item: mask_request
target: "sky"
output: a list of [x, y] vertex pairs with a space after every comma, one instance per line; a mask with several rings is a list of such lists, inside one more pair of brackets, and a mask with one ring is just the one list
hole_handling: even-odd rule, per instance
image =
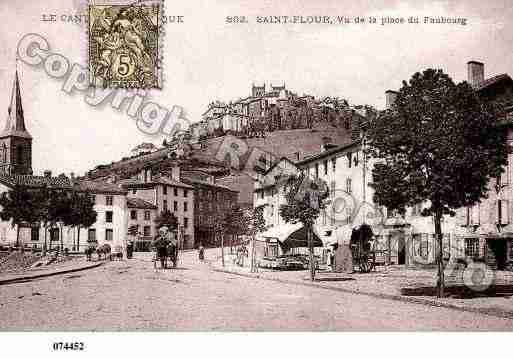
[[[282, 84], [298, 94], [308, 93], [317, 97], [336, 96], [347, 99], [351, 104], [369, 104], [381, 109], [385, 106], [385, 90], [396, 89], [414, 73], [429, 67], [443, 69], [457, 81], [467, 80], [466, 63], [473, 59], [485, 63], [485, 78], [502, 73], [513, 74], [512, 54], [513, 32], [513, 7], [506, 0], [430, 1], [371, 0], [358, 2], [345, 0], [293, 1], [220, 0], [216, 1], [187, 0], [183, 1], [165, 1], [166, 16], [184, 15], [184, 23], [165, 25], [163, 53], [164, 81], [162, 90], [152, 90], [148, 96], [152, 101], [170, 109], [174, 104], [183, 107], [192, 122], [199, 121], [209, 102], [216, 100], [228, 101], [250, 95], [251, 83]], [[95, 108], [86, 104], [82, 93], [70, 95], [61, 91], [63, 81], [50, 78], [41, 68], [19, 63], [19, 71], [26, 124], [33, 137], [33, 168], [36, 175], [49, 168], [56, 174], [73, 172], [80, 175], [100, 164], [110, 163], [130, 154], [131, 149], [142, 142], [162, 143], [163, 137], [143, 134], [125, 111], [117, 111], [107, 106]], [[61, 21], [61, 15], [87, 14], [87, 0], [60, 0], [30, 1], [0, 0], [0, 112], [0, 128], [4, 127], [16, 63], [16, 49], [19, 41], [26, 33], [39, 33], [48, 40], [52, 51], [62, 54], [73, 63], [87, 65], [87, 25]], [[256, 16], [314, 16], [378, 17], [389, 16], [393, 17], [426, 16], [462, 17], [467, 19], [468, 25], [356, 24], [337, 25], [323, 24], [256, 24]], [[247, 16], [249, 24], [225, 24], [225, 16]], [[57, 14], [58, 22], [42, 22], [42, 15]]]

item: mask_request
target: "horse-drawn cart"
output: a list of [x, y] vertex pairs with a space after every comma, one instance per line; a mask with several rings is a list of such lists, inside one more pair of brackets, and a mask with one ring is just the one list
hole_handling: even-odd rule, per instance
[[154, 253], [153, 258], [154, 267], [156, 270], [159, 262], [160, 262], [161, 268], [165, 269], [168, 268], [168, 261], [172, 261], [172, 267], [176, 269], [177, 263], [178, 252], [176, 246], [170, 244], [164, 247], [154, 247], [153, 250]]

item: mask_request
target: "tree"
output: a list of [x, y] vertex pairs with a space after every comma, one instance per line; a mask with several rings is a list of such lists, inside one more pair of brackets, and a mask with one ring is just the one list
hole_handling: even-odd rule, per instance
[[41, 188], [34, 192], [35, 203], [37, 223], [38, 221], [39, 226], [44, 228], [44, 237], [43, 252], [43, 256], [45, 255], [48, 249], [47, 236], [47, 230], [51, 220], [50, 207], [50, 200], [52, 197], [49, 190], [46, 186]]
[[230, 252], [233, 252], [233, 239], [234, 235], [238, 240], [238, 235], [246, 234], [248, 230], [249, 220], [240, 206], [235, 205], [226, 213], [223, 221], [224, 227], [224, 233], [232, 235], [232, 239], [230, 243]]
[[92, 195], [88, 192], [83, 192], [73, 191], [70, 196], [70, 204], [71, 210], [69, 214], [65, 219], [66, 225], [77, 228], [77, 240], [76, 247], [79, 252], [80, 250], [80, 232], [81, 228], [87, 228], [93, 225], [97, 219], [97, 213], [94, 209], [94, 201]]
[[69, 223], [70, 221], [69, 217], [71, 216], [73, 208], [72, 207], [71, 197], [68, 191], [52, 191], [49, 202], [49, 217], [51, 226], [58, 225], [60, 234], [60, 246], [62, 251], [64, 249], [63, 236], [63, 227]]
[[263, 232], [267, 230], [267, 228], [263, 214], [264, 210], [264, 205], [259, 205], [261, 206], [254, 207], [248, 222], [249, 222], [249, 226], [248, 230], [251, 236], [252, 243], [251, 250], [251, 272], [254, 272], [256, 267], [255, 258], [255, 247], [256, 235]]
[[168, 227], [168, 231], [173, 231], [177, 229], [178, 227], [178, 221], [177, 217], [173, 213], [168, 210], [163, 210], [165, 211], [161, 212], [159, 216], [156, 217], [154, 221], [156, 225], [157, 229], [159, 229], [164, 226]]
[[370, 123], [368, 131], [368, 151], [376, 160], [373, 171], [374, 202], [404, 214], [406, 207], [425, 202], [428, 207], [423, 210], [423, 215], [433, 216], [438, 250], [438, 297], [443, 296], [444, 288], [441, 222], [443, 215], [454, 215], [454, 210], [461, 207], [473, 205], [486, 195], [490, 179], [500, 175], [507, 159], [506, 132], [498, 126], [501, 109], [495, 105], [483, 102], [467, 82], [456, 84], [441, 70], [428, 69], [421, 73], [414, 74], [408, 83], [404, 82], [397, 96], [394, 108], [387, 110]]
[[19, 238], [20, 226], [24, 223], [28, 223], [32, 224], [37, 222], [37, 215], [36, 204], [37, 202], [34, 193], [24, 186], [17, 185], [7, 192], [2, 193], [0, 197], [0, 205], [1, 207], [0, 218], [5, 221], [11, 221], [12, 227], [16, 226], [17, 230], [16, 237], [16, 246], [20, 246]]
[[315, 269], [313, 245], [312, 234], [312, 228], [321, 211], [325, 209], [326, 205], [326, 200], [329, 195], [328, 187], [325, 182], [319, 179], [313, 180], [301, 173], [299, 176], [290, 176], [285, 183], [286, 189], [285, 197], [287, 204], [281, 205], [279, 211], [282, 218], [288, 223], [301, 223], [306, 230], [309, 255], [310, 276], [312, 281], [315, 279]]
[[218, 239], [220, 240], [221, 255], [222, 265], [224, 267], [225, 264], [224, 259], [224, 239], [226, 231], [226, 216], [223, 216], [219, 214], [215, 214], [217, 215], [214, 215], [214, 223], [213, 227], [214, 235], [214, 240], [217, 245]]

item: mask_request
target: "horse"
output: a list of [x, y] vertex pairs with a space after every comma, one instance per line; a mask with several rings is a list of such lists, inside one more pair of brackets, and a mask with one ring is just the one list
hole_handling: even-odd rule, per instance
[[105, 261], [107, 259], [107, 255], [109, 255], [111, 251], [111, 246], [108, 244], [104, 244], [100, 246], [96, 249], [97, 256], [98, 254], [98, 259], [101, 260], [102, 253], [104, 256]]
[[167, 255], [173, 264], [173, 267], [176, 267], [177, 263], [177, 248], [175, 245], [171, 244], [170, 243], [167, 247]]
[[92, 255], [96, 250], [96, 248], [94, 247], [89, 247], [85, 249], [85, 253], [87, 261], [91, 261], [92, 259]]

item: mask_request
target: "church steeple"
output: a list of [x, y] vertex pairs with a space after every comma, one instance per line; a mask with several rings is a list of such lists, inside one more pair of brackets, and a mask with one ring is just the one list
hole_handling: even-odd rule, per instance
[[7, 118], [6, 125], [3, 131], [0, 135], [0, 137], [13, 136], [31, 139], [32, 138], [26, 128], [24, 119], [24, 115], [21, 97], [21, 93], [18, 74], [18, 72], [16, 69], [11, 95], [10, 104], [8, 108], [8, 114]]
[[16, 70], [6, 122], [4, 130], [0, 134], [0, 173], [11, 175], [32, 175], [32, 137], [27, 130], [25, 124], [24, 113], [22, 105], [21, 94], [18, 71]]

